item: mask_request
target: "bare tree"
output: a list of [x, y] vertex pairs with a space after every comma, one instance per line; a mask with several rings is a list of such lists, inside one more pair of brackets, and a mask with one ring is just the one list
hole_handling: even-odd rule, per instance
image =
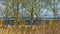
[[14, 14], [15, 20], [14, 19], [15, 28], [18, 28], [18, 19], [20, 18], [18, 18], [19, 6], [20, 2], [19, 1], [21, 0], [12, 0], [12, 5]]
[[6, 17], [6, 30], [8, 27], [9, 22], [8, 17], [8, 11], [9, 13], [8, 6], [8, 1], [6, 1], [6, 7], [7, 5], [5, 13]]

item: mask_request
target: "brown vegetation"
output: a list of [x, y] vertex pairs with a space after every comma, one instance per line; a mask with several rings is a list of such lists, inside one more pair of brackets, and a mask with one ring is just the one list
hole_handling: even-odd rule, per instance
[[[0, 28], [0, 34], [60, 34], [60, 26], [59, 28], [60, 21], [59, 20], [55, 20], [53, 26], [48, 27], [50, 26], [48, 24], [50, 23], [45, 23], [47, 24], [43, 23], [43, 25], [41, 24], [39, 25], [39, 29], [38, 27], [33, 25], [31, 30], [31, 27], [27, 26], [25, 26], [25, 28], [18, 27], [20, 28], [18, 29], [14, 28], [14, 26], [8, 26], [8, 27], [5, 31], [5, 27], [4, 30]], [[47, 22], [46, 20], [45, 22]]]

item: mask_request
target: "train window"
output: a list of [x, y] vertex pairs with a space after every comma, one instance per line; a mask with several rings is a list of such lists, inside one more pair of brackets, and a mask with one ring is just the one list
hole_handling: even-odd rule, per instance
[[14, 25], [14, 20], [9, 20], [11, 26]]

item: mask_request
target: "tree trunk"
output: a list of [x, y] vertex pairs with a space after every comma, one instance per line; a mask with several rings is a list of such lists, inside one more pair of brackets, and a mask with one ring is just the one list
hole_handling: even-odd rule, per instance
[[6, 20], [6, 30], [8, 28], [9, 20]]
[[38, 17], [37, 13], [36, 16], [36, 25], [39, 29]]
[[21, 18], [20, 23], [21, 28], [25, 28], [24, 19], [22, 19]]
[[34, 13], [33, 8], [32, 6], [31, 13], [31, 19], [30, 17], [31, 26], [32, 28], [33, 18], [33, 11]]
[[[15, 17], [15, 28], [18, 28], [18, 18], [19, 20], [18, 16], [19, 8], [19, 4], [18, 0], [16, 1], [16, 5], [17, 9], [14, 13]], [[14, 6], [13, 4], [13, 8], [14, 10]]]

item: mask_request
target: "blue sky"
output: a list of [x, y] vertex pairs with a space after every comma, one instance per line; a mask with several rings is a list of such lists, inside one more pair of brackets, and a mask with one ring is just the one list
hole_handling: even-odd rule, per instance
[[[47, 11], [47, 9], [42, 9], [41, 11], [43, 12], [41, 13], [42, 17], [45, 15], [45, 17], [53, 17], [53, 12], [51, 10], [49, 11], [49, 10]], [[58, 16], [60, 16], [60, 3], [57, 4], [58, 11], [57, 11]], [[4, 10], [5, 6], [2, 4], [2, 2], [0, 1], [0, 8], [2, 8], [2, 10]], [[5, 13], [2, 11], [2, 13], [1, 13], [1, 10], [0, 10], [0, 14]], [[24, 9], [24, 10], [27, 11]], [[1, 18], [1, 15], [0, 15]], [[46, 15], [45, 14], [46, 14]], [[35, 15], [34, 15], [35, 16]]]

